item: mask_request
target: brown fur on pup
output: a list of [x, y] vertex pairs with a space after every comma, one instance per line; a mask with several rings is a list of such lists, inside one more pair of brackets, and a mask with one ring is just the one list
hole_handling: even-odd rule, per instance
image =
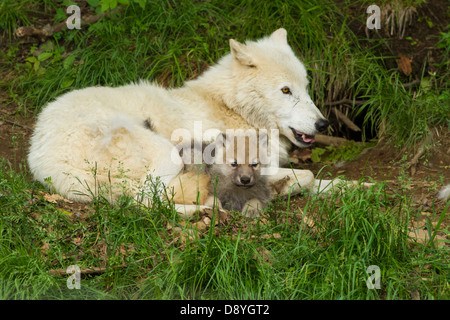
[[[215, 200], [217, 206], [229, 210], [241, 211], [245, 216], [253, 218], [259, 215], [261, 211], [271, 198], [271, 190], [265, 176], [261, 174], [261, 164], [259, 148], [266, 146], [268, 136], [253, 137], [231, 134], [220, 134], [217, 138], [212, 153], [214, 161], [200, 164], [185, 164], [185, 171], [179, 177], [178, 182], [170, 186], [174, 188], [174, 203], [207, 205], [212, 207]], [[206, 145], [202, 145], [203, 156], [205, 156]]]

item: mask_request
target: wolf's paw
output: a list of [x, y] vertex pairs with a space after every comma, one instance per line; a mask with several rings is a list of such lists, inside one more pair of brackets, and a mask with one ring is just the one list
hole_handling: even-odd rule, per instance
[[251, 199], [244, 204], [242, 211], [243, 215], [248, 218], [253, 219], [259, 217], [263, 208], [263, 204], [260, 200], [256, 199]]

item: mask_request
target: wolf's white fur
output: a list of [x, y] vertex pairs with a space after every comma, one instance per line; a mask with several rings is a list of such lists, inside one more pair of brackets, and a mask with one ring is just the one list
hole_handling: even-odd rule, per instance
[[446, 199], [450, 197], [450, 184], [444, 186], [438, 193], [437, 197], [442, 200], [448, 200]]
[[[136, 193], [144, 185], [149, 175], [160, 177], [164, 185], [176, 177], [183, 167], [182, 161], [174, 161], [171, 157], [175, 141], [170, 141], [173, 130], [183, 127], [193, 133], [194, 121], [202, 121], [203, 131], [214, 127], [220, 130], [257, 128], [280, 129], [280, 159], [286, 164], [288, 150], [292, 144], [303, 147], [303, 143], [296, 140], [291, 128], [308, 135], [316, 135], [315, 122], [324, 118], [309, 96], [307, 89], [308, 82], [305, 68], [288, 45], [286, 30], [279, 29], [269, 36], [257, 41], [248, 41], [244, 44], [230, 39], [231, 53], [225, 56], [196, 80], [189, 81], [181, 88], [167, 89], [145, 82], [115, 88], [105, 87], [92, 87], [73, 91], [61, 96], [46, 106], [38, 117], [28, 156], [29, 167], [35, 179], [48, 184], [65, 197], [79, 201], [90, 201], [89, 190], [97, 192], [100, 184], [118, 185], [111, 192], [114, 196], [123, 191], [119, 185], [124, 184]], [[312, 188], [314, 179], [311, 171], [280, 169], [277, 175], [269, 177], [273, 182], [290, 175], [291, 183], [284, 188], [283, 192], [296, 192], [301, 188]], [[282, 93], [281, 88], [290, 87], [291, 95]], [[151, 123], [152, 131], [144, 127], [145, 119]]]

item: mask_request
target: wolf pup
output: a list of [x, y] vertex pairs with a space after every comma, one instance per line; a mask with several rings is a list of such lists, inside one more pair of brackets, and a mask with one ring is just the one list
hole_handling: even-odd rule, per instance
[[[261, 167], [260, 150], [267, 144], [267, 135], [260, 136], [258, 140], [254, 137], [234, 135], [221, 135], [217, 140], [216, 157], [214, 162], [206, 166], [206, 171], [211, 177], [211, 187], [210, 192], [214, 195], [214, 190], [223, 208], [230, 210], [236, 210], [240, 211], [245, 215], [252, 218], [260, 215], [261, 209], [269, 202], [271, 195], [271, 190], [265, 175], [261, 175]], [[223, 161], [219, 161], [220, 148], [224, 151], [222, 156]], [[206, 205], [210, 205], [211, 197], [207, 201]]]
[[[211, 207], [215, 206], [229, 210], [241, 211], [246, 216], [252, 218], [259, 216], [261, 211], [271, 198], [271, 189], [267, 177], [261, 174], [261, 170], [265, 163], [261, 157], [266, 155], [267, 135], [258, 136], [254, 135], [230, 134], [220, 134], [216, 139], [209, 155], [206, 144], [202, 145], [202, 152], [205, 160], [202, 165], [192, 165], [190, 160], [186, 161], [185, 168], [185, 173], [180, 176], [179, 184], [172, 184], [175, 203], [186, 204], [195, 203]], [[181, 152], [183, 160], [187, 160], [185, 156]]]

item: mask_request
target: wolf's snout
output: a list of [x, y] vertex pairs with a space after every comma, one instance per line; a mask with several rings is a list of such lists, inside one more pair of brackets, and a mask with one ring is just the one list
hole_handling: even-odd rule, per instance
[[322, 119], [318, 120], [315, 124], [315, 128], [320, 132], [324, 131], [328, 128], [329, 124], [329, 122], [328, 121], [324, 119]]

